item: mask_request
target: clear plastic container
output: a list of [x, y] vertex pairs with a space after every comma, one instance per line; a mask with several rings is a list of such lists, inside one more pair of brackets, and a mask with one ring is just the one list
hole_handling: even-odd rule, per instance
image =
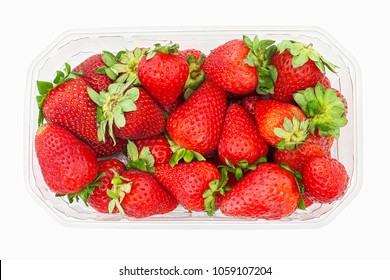
[[[75, 30], [64, 33], [47, 48], [30, 66], [27, 83], [25, 134], [26, 144], [25, 176], [28, 190], [59, 222], [70, 226], [137, 228], [208, 228], [303, 228], [318, 227], [328, 223], [356, 196], [362, 186], [362, 138], [360, 69], [356, 61], [348, 51], [327, 32], [316, 27], [260, 27], [221, 27], [149, 28], [126, 28]], [[159, 215], [144, 219], [135, 219], [123, 216], [102, 214], [89, 207], [85, 207], [82, 202], [69, 204], [65, 198], [57, 197], [48, 188], [43, 179], [35, 153], [34, 138], [37, 128], [38, 109], [35, 99], [37, 93], [36, 80], [52, 80], [56, 70], [63, 68], [65, 61], [74, 67], [91, 55], [107, 50], [114, 52], [127, 48], [132, 49], [136, 47], [150, 47], [157, 42], [172, 41], [180, 44], [180, 49], [197, 48], [207, 54], [214, 48], [230, 39], [241, 38], [244, 34], [250, 37], [257, 35], [261, 38], [273, 39], [277, 43], [285, 39], [311, 43], [326, 58], [338, 66], [337, 75], [328, 71], [327, 75], [333, 87], [341, 91], [348, 103], [348, 124], [341, 129], [341, 137], [333, 144], [332, 155], [344, 164], [350, 178], [347, 192], [341, 199], [330, 204], [314, 204], [304, 211], [298, 210], [289, 217], [276, 221], [234, 218], [224, 216], [218, 211], [214, 217], [208, 217], [206, 213], [191, 213], [180, 206], [169, 214]]]

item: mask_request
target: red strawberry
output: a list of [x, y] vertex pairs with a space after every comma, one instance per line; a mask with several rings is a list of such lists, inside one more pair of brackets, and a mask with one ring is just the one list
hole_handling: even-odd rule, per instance
[[247, 94], [256, 90], [259, 93], [268, 93], [268, 89], [265, 88], [272, 85], [272, 79], [268, 76], [273, 76], [264, 64], [268, 64], [269, 59], [274, 51], [274, 47], [270, 47], [275, 41], [265, 40], [259, 41], [257, 35], [252, 42], [248, 37], [244, 36], [244, 40], [238, 39], [229, 41], [211, 51], [204, 64], [204, 68], [208, 79], [226, 91], [239, 95]]
[[184, 90], [184, 96], [187, 100], [191, 94], [202, 84], [205, 79], [205, 74], [203, 68], [203, 64], [206, 56], [199, 50], [193, 49], [189, 49], [180, 52], [179, 56], [186, 60], [189, 66], [189, 74], [183, 90]]
[[229, 193], [223, 198], [220, 209], [224, 215], [229, 216], [276, 220], [281, 219], [290, 215], [297, 209], [300, 195], [295, 177], [289, 172], [275, 164], [271, 163], [265, 163], [257, 166], [255, 170], [250, 172], [239, 181]]
[[327, 137], [331, 136], [337, 139], [340, 133], [340, 128], [347, 124], [346, 113], [346, 105], [344, 97], [339, 97], [336, 91], [330, 88], [325, 89], [322, 84], [318, 83], [314, 88], [306, 88], [305, 90], [299, 91], [293, 95], [294, 99], [306, 116], [311, 118], [310, 123], [309, 130], [312, 134], [317, 133], [322, 136]]
[[109, 92], [103, 91], [99, 94], [91, 89], [88, 90], [88, 94], [97, 105], [101, 114], [98, 118], [100, 120], [99, 133], [99, 139], [105, 140], [106, 128], [108, 125], [108, 133], [114, 140], [116, 136], [125, 139], [134, 139], [147, 138], [162, 133], [165, 127], [165, 118], [162, 110], [147, 93], [146, 91], [141, 88], [133, 87], [129, 89], [130, 83], [123, 84], [115, 83], [109, 86]]
[[123, 150], [127, 143], [127, 140], [123, 139], [120, 138], [116, 139], [116, 143], [114, 143], [113, 139], [109, 137], [106, 137], [106, 142], [100, 142], [96, 143], [92, 142], [86, 142], [88, 145], [94, 152], [98, 158], [110, 156], [120, 152], [123, 151]]
[[303, 90], [309, 87], [314, 87], [319, 82], [325, 79], [325, 67], [327, 67], [330, 71], [335, 72], [336, 66], [326, 60], [316, 51], [309, 45], [303, 43], [285, 40], [278, 45], [278, 51], [273, 54], [271, 61], [272, 65], [277, 69], [277, 78], [274, 84], [274, 94], [269, 95], [273, 99], [285, 102], [294, 103], [293, 94], [299, 90]]
[[35, 147], [36, 153], [43, 177], [50, 190], [61, 195], [77, 192], [93, 181], [97, 174], [98, 165], [96, 156], [90, 148], [66, 129], [56, 124], [43, 124], [38, 129], [35, 139]]
[[304, 113], [296, 106], [286, 103], [273, 100], [261, 100], [256, 103], [255, 116], [260, 136], [271, 145], [281, 149], [287, 148], [286, 149], [291, 150], [301, 145], [306, 139], [309, 124]]
[[123, 213], [130, 217], [141, 218], [147, 217], [158, 214], [163, 214], [171, 212], [177, 207], [178, 203], [161, 185], [152, 175], [140, 171], [130, 170], [125, 172], [120, 176], [114, 177], [113, 181], [115, 183], [112, 189], [107, 192], [112, 199], [109, 204], [109, 210], [111, 213], [116, 206], [122, 214]]
[[40, 95], [37, 96], [38, 106], [40, 110], [38, 123], [42, 124], [44, 119], [50, 123], [55, 123], [64, 127], [83, 140], [94, 142], [99, 142], [98, 137], [98, 129], [96, 121], [96, 106], [88, 96], [87, 90], [88, 86], [87, 82], [81, 78], [75, 76], [79, 73], [70, 72], [70, 65], [66, 63], [64, 72], [57, 71], [57, 75], [53, 82], [54, 83], [37, 81], [38, 90]]
[[302, 199], [304, 204], [305, 209], [311, 206], [312, 204], [313, 206], [313, 201], [308, 195], [304, 193], [305, 194], [301, 194]]
[[159, 104], [164, 105], [169, 105], [174, 103], [181, 93], [186, 82], [189, 72], [189, 67], [185, 60], [182, 59], [178, 54], [178, 45], [162, 46], [160, 44], [156, 44], [154, 50], [149, 50], [146, 56], [143, 56], [139, 63], [138, 70], [138, 76], [142, 85]]
[[319, 81], [325, 88], [329, 88], [331, 87], [331, 83], [329, 79], [324, 75], [322, 79]]
[[218, 152], [220, 160], [223, 162], [227, 160], [231, 162], [236, 166], [241, 166], [241, 162], [245, 161], [246, 165], [250, 165], [260, 158], [266, 155], [268, 151], [268, 145], [260, 136], [257, 129], [255, 121], [252, 118], [239, 104], [231, 104], [227, 110], [221, 136], [218, 146]]
[[250, 115], [255, 116], [255, 106], [258, 101], [263, 99], [259, 96], [247, 96], [242, 99], [242, 106]]
[[106, 75], [97, 73], [97, 70], [105, 65], [102, 59], [102, 54], [96, 54], [84, 60], [81, 64], [74, 68], [73, 72], [78, 72], [82, 71], [82, 78], [87, 81], [90, 86], [96, 91], [99, 92], [103, 90], [107, 91], [109, 85], [113, 81]]
[[308, 161], [302, 174], [306, 194], [315, 201], [323, 203], [329, 203], [338, 199], [344, 194], [347, 188], [349, 178], [346, 170], [342, 163], [333, 158], [327, 157], [315, 157]]
[[155, 166], [162, 164], [170, 163], [169, 162], [169, 161], [172, 156], [172, 152], [170, 148], [170, 146], [167, 140], [164, 136], [165, 135], [160, 135], [149, 138], [136, 140], [134, 142], [140, 152], [144, 147], [148, 147], [150, 151], [154, 158]]
[[172, 168], [167, 164], [163, 164], [156, 167], [155, 174], [157, 179], [177, 200], [181, 204], [187, 209], [193, 211], [201, 211], [205, 210], [204, 199], [203, 195], [206, 190], [210, 188], [209, 184], [216, 179], [220, 179], [220, 175], [218, 169], [213, 165], [207, 162], [192, 162], [190, 163], [181, 163]]
[[327, 138], [322, 137], [317, 135], [315, 136], [310, 134], [305, 142], [299, 147], [290, 151], [286, 150], [280, 150], [276, 149], [273, 155], [274, 162], [280, 164], [285, 163], [292, 169], [299, 172], [303, 172], [303, 169], [307, 162], [309, 160], [313, 157], [320, 156], [330, 156], [330, 147]]
[[107, 194], [107, 190], [113, 188], [112, 180], [115, 175], [114, 170], [119, 174], [122, 174], [126, 169], [124, 164], [120, 161], [116, 159], [110, 159], [104, 160], [98, 162], [98, 175], [104, 172], [104, 176], [97, 180], [101, 183], [101, 186], [98, 186], [92, 189], [88, 195], [87, 193], [87, 203], [99, 212], [104, 213], [108, 213], [108, 205], [111, 199]]
[[181, 94], [174, 103], [169, 105], [160, 105], [164, 112], [166, 112], [168, 116], [182, 104], [183, 104], [185, 100], [183, 96]]
[[218, 88], [206, 80], [199, 89], [192, 94], [190, 98], [178, 108], [168, 117], [167, 124], [167, 131], [174, 142], [185, 149], [194, 151], [203, 155], [209, 154], [216, 149], [219, 141], [227, 105], [226, 95], [224, 91]]

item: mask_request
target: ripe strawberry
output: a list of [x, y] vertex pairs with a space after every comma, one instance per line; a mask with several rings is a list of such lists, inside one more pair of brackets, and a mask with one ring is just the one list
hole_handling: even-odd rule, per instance
[[108, 133], [113, 140], [116, 136], [125, 139], [134, 139], [147, 138], [162, 133], [165, 127], [165, 120], [163, 112], [146, 91], [141, 88], [133, 87], [129, 89], [130, 83], [122, 84], [114, 83], [109, 86], [109, 92], [103, 91], [99, 94], [89, 88], [88, 93], [91, 98], [98, 106], [99, 111], [98, 120], [100, 124], [98, 133], [101, 140], [105, 140], [106, 128], [108, 125]]
[[242, 99], [242, 106], [251, 116], [255, 116], [255, 106], [258, 101], [263, 99], [259, 96], [247, 96]]
[[302, 176], [306, 194], [315, 201], [323, 203], [330, 203], [340, 198], [345, 192], [347, 188], [349, 178], [346, 170], [342, 163], [333, 158], [327, 157], [315, 157], [306, 163]]
[[97, 70], [105, 65], [102, 59], [102, 54], [96, 54], [84, 60], [81, 64], [74, 68], [73, 72], [80, 72], [80, 70], [82, 74], [81, 76], [95, 91], [99, 92], [103, 90], [107, 91], [109, 86], [112, 82], [108, 75], [102, 74], [97, 73]]
[[189, 49], [180, 52], [179, 56], [186, 60], [189, 66], [189, 74], [183, 90], [185, 99], [188, 99], [191, 94], [202, 84], [206, 77], [203, 68], [203, 64], [206, 56], [199, 50], [195, 49]]
[[275, 42], [270, 40], [265, 40], [259, 41], [257, 35], [252, 42], [248, 37], [244, 36], [243, 40], [239, 39], [229, 41], [211, 51], [204, 64], [204, 68], [207, 78], [212, 82], [226, 91], [236, 94], [247, 94], [256, 90], [260, 93], [269, 93], [265, 89], [268, 85], [272, 85], [272, 79], [267, 76], [271, 76], [270, 70], [263, 64], [268, 64], [269, 59], [276, 49], [270, 46]]
[[168, 116], [182, 104], [185, 102], [185, 99], [181, 94], [174, 103], [169, 105], [160, 105], [160, 106], [163, 110]]
[[306, 88], [305, 90], [299, 91], [293, 95], [294, 99], [306, 116], [311, 118], [310, 122], [309, 131], [313, 134], [318, 131], [319, 135], [326, 137], [332, 136], [338, 140], [340, 133], [340, 128], [347, 124], [347, 120], [345, 116], [346, 113], [344, 99], [337, 96], [337, 92], [331, 88], [325, 89], [322, 84], [318, 83], [314, 88]]
[[307, 140], [299, 147], [290, 151], [286, 150], [281, 150], [275, 149], [273, 156], [274, 162], [279, 164], [286, 163], [289, 167], [295, 171], [302, 172], [308, 160], [309, 160], [313, 157], [320, 156], [330, 156], [330, 147], [327, 138], [317, 135], [309, 134]]
[[273, 146], [275, 146], [279, 149], [286, 149], [291, 150], [300, 146], [306, 140], [308, 133], [308, 129], [309, 123], [306, 119], [305, 115], [298, 107], [291, 104], [273, 100], [261, 100], [256, 103], [255, 116], [260, 136], [268, 143]]
[[218, 146], [218, 153], [219, 157], [222, 162], [229, 161], [235, 165], [241, 167], [241, 163], [245, 162], [246, 165], [250, 165], [260, 158], [266, 155], [268, 151], [268, 145], [260, 136], [257, 129], [256, 124], [252, 117], [238, 104], [231, 104], [227, 110], [220, 140]]
[[61, 195], [77, 192], [93, 181], [97, 174], [98, 165], [96, 156], [90, 148], [66, 129], [56, 124], [43, 124], [38, 129], [35, 139], [35, 147], [36, 153], [43, 177], [50, 190]]
[[57, 71], [57, 75], [53, 82], [37, 81], [37, 85], [39, 94], [36, 98], [40, 109], [38, 123], [42, 124], [44, 119], [50, 123], [55, 123], [66, 128], [78, 137], [84, 140], [94, 142], [99, 142], [98, 137], [98, 129], [96, 121], [96, 106], [88, 96], [87, 90], [88, 86], [87, 82], [81, 78], [76, 76], [80, 73], [70, 72], [70, 64], [65, 64], [64, 72]]
[[336, 66], [323, 58], [320, 54], [309, 45], [303, 43], [285, 40], [277, 46], [278, 51], [273, 54], [271, 61], [272, 65], [277, 69], [277, 78], [274, 84], [274, 94], [270, 95], [271, 99], [290, 103], [294, 103], [293, 94], [299, 90], [303, 90], [309, 87], [314, 87], [319, 82], [325, 79], [325, 67], [334, 73]]
[[124, 172], [121, 176], [117, 175], [113, 178], [114, 185], [112, 189], [107, 191], [107, 193], [111, 198], [109, 205], [109, 212], [112, 213], [115, 208], [118, 208], [119, 212], [126, 214], [128, 216], [136, 218], [143, 218], [158, 214], [163, 214], [171, 212], [176, 208], [178, 204], [171, 194], [167, 192], [155, 178], [150, 174], [135, 170], [129, 170]]
[[[206, 80], [200, 87], [191, 95], [189, 99], [178, 108], [168, 117], [166, 129], [174, 143], [188, 150], [194, 151], [203, 155], [209, 154], [216, 149], [219, 141], [227, 105], [226, 95], [224, 91], [218, 88]], [[177, 148], [177, 151], [184, 151]], [[177, 157], [177, 163], [180, 157]], [[184, 154], [181, 155], [181, 159], [184, 155]], [[174, 157], [178, 154], [176, 153]]]
[[127, 140], [119, 138], [116, 139], [116, 143], [114, 143], [113, 139], [109, 137], [106, 137], [106, 142], [101, 141], [101, 142], [96, 143], [92, 142], [86, 142], [88, 146], [92, 149], [98, 158], [103, 157], [105, 157], [113, 155], [122, 151], [127, 144]]
[[161, 46], [160, 44], [156, 44], [154, 49], [148, 51], [146, 56], [143, 56], [138, 65], [138, 76], [142, 85], [159, 104], [164, 105], [169, 105], [174, 103], [181, 93], [186, 82], [189, 72], [189, 67], [185, 60], [178, 56], [178, 50], [179, 46], [177, 44], [165, 46]]
[[137, 147], [139, 152], [141, 152], [144, 147], [148, 147], [154, 159], [155, 165], [155, 166], [168, 163], [173, 154], [170, 148], [170, 146], [167, 140], [164, 136], [165, 135], [159, 135], [148, 138], [136, 140], [134, 142]]
[[234, 187], [223, 199], [220, 208], [223, 214], [227, 216], [246, 217], [261, 219], [268, 219], [272, 220], [281, 219], [290, 215], [297, 209], [300, 195], [295, 177], [289, 172], [275, 164], [271, 163], [265, 163], [257, 166], [255, 170], [250, 172], [239, 181]]
[[220, 175], [218, 169], [213, 165], [207, 162], [192, 162], [190, 163], [181, 163], [172, 168], [167, 164], [163, 164], [156, 167], [155, 171], [155, 175], [157, 179], [177, 200], [181, 204], [187, 209], [191, 211], [205, 211], [204, 199], [203, 195], [206, 190], [210, 188], [209, 184], [216, 179], [220, 179]]
[[102, 185], [91, 188], [86, 187], [80, 192], [84, 192], [80, 197], [88, 203], [88, 204], [99, 212], [104, 213], [108, 213], [108, 205], [110, 201], [110, 197], [107, 195], [107, 191], [113, 187], [112, 180], [116, 174], [112, 170], [121, 175], [126, 169], [124, 164], [120, 161], [116, 159], [109, 159], [107, 160], [103, 160], [98, 162], [98, 174], [103, 174], [103, 176], [96, 181]]

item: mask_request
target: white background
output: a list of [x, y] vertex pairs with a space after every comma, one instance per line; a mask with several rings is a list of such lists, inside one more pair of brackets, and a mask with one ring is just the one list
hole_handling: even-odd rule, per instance
[[[387, 6], [369, 0], [369, 4], [353, 3], [345, 1], [282, 1], [239, 1], [232, 4], [226, 1], [192, 1], [185, 5], [183, 1], [90, 1], [36, 1], [9, 1], [1, 8], [0, 77], [1, 148], [0, 211], [0, 259], [7, 259], [179, 259], [292, 259], [390, 259], [390, 228], [389, 209], [390, 187], [388, 162], [390, 154], [388, 144], [389, 128], [388, 123], [390, 95], [388, 83], [389, 79], [389, 31], [384, 27], [390, 23]], [[31, 61], [60, 34], [69, 29], [77, 28], [146, 25], [154, 26], [227, 25], [275, 25], [314, 25], [324, 28], [342, 43], [358, 60], [362, 69], [364, 104], [364, 184], [360, 193], [331, 223], [322, 228], [309, 230], [188, 231], [178, 230], [112, 230], [67, 228], [58, 223], [27, 193], [23, 177], [23, 132], [24, 112], [23, 108], [27, 71]]]

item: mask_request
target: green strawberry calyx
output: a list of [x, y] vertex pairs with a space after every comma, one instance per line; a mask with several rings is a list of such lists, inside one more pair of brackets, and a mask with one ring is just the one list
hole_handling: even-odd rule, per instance
[[173, 153], [173, 154], [169, 162], [169, 166], [173, 167], [179, 163], [179, 161], [183, 159], [186, 163], [192, 162], [194, 158], [199, 161], [206, 161], [205, 157], [201, 154], [195, 151], [182, 147], [177, 144], [166, 134], [165, 135], [165, 136], [170, 146], [170, 148]]
[[259, 40], [258, 36], [254, 37], [253, 41], [248, 37], [244, 35], [243, 40], [245, 44], [250, 50], [244, 62], [251, 66], [256, 67], [258, 75], [258, 84], [256, 90], [257, 93], [262, 94], [274, 94], [274, 83], [277, 78], [277, 71], [275, 67], [270, 62], [273, 55], [277, 49], [275, 45], [273, 40]]
[[98, 139], [101, 141], [105, 141], [106, 129], [108, 125], [108, 133], [116, 145], [115, 137], [113, 133], [113, 124], [120, 129], [126, 125], [126, 120], [124, 114], [127, 112], [135, 111], [137, 108], [135, 104], [139, 97], [139, 89], [135, 87], [129, 89], [131, 82], [127, 83], [113, 83], [108, 86], [108, 92], [103, 90], [99, 94], [90, 87], [87, 88], [88, 95], [97, 105], [97, 122], [99, 123], [98, 134]]
[[332, 136], [337, 139], [340, 137], [340, 128], [346, 125], [348, 121], [345, 116], [345, 106], [343, 98], [338, 97], [336, 91], [331, 88], [325, 89], [321, 83], [318, 83], [315, 88], [308, 88], [298, 92], [293, 95], [294, 99], [300, 107], [307, 117], [311, 118], [309, 129], [310, 133], [314, 134], [317, 128], [319, 135], [326, 137]]
[[299, 172], [295, 171], [289, 166], [285, 163], [281, 163], [279, 166], [285, 170], [289, 172], [294, 176], [300, 195], [300, 197], [298, 207], [299, 209], [304, 210], [306, 209], [304, 201], [303, 196], [305, 193], [305, 188], [302, 181], [302, 174]]
[[141, 59], [149, 49], [147, 48], [141, 48], [136, 47], [133, 51], [128, 50], [120, 51], [115, 55], [108, 51], [103, 51], [102, 55], [102, 59], [106, 66], [101, 67], [95, 71], [98, 74], [106, 74], [109, 78], [117, 83], [125, 83], [130, 82], [136, 86], [140, 86], [141, 84], [138, 78], [138, 66]]
[[[99, 180], [105, 176], [106, 176], [106, 172], [101, 172], [103, 173], [98, 174], [96, 178], [93, 181], [78, 192], [74, 193], [67, 194], [67, 196], [69, 203], [73, 203], [76, 200], [78, 202], [80, 198], [84, 202], [87, 207], [89, 203], [87, 203], [89, 196], [93, 194], [94, 189], [97, 187], [101, 187], [103, 185], [102, 184]], [[55, 194], [57, 195], [55, 196], [65, 196], [63, 195]]]
[[188, 99], [191, 94], [202, 84], [206, 77], [202, 66], [203, 62], [204, 64], [205, 56], [201, 54], [197, 61], [196, 59], [192, 54], [188, 54], [187, 58], [187, 62], [189, 66], [189, 74], [186, 82], [184, 86], [184, 95], [185, 99]]
[[275, 135], [283, 139], [283, 140], [278, 143], [275, 147], [281, 150], [286, 149], [290, 151], [296, 148], [300, 147], [307, 138], [310, 124], [310, 120], [306, 119], [301, 121], [299, 121], [298, 117], [295, 115], [292, 120], [286, 118], [284, 119], [283, 128], [278, 127], [274, 128]]
[[307, 44], [290, 40], [284, 40], [277, 45], [277, 50], [281, 53], [286, 50], [293, 56], [292, 61], [292, 66], [295, 68], [299, 67], [305, 64], [309, 59], [313, 61], [319, 70], [325, 75], [325, 67], [329, 69], [331, 72], [336, 73], [337, 66], [333, 64], [324, 58], [320, 53], [313, 49], [312, 44]]
[[113, 169], [110, 170], [114, 173], [114, 177], [113, 177], [111, 182], [113, 186], [112, 187], [112, 188], [107, 190], [107, 194], [111, 199], [108, 205], [108, 210], [111, 215], [116, 207], [120, 213], [124, 215], [124, 211], [121, 205], [122, 202], [125, 196], [125, 195], [130, 193], [132, 187], [132, 183], [128, 179], [121, 176]]
[[171, 40], [168, 44], [164, 45], [162, 45], [159, 43], [154, 44], [154, 48], [146, 51], [146, 60], [148, 60], [154, 57], [158, 52], [162, 53], [167, 54], [177, 55], [179, 52], [179, 44], [174, 44]]
[[237, 166], [236, 166], [229, 160], [225, 158], [225, 165], [217, 166], [220, 168], [224, 168], [229, 172], [233, 173], [238, 181], [241, 180], [244, 175], [250, 171], [255, 170], [258, 164], [262, 163], [267, 162], [267, 157], [266, 156], [262, 157], [261, 157], [252, 164], [249, 164], [247, 160], [242, 160], [238, 162], [237, 161]]
[[38, 124], [42, 124], [44, 119], [43, 112], [42, 110], [43, 104], [48, 95], [51, 90], [62, 84], [66, 82], [82, 75], [82, 71], [76, 72], [72, 72], [71, 70], [71, 66], [67, 63], [65, 63], [65, 68], [61, 71], [56, 71], [56, 75], [52, 82], [42, 81], [38, 81], [36, 82], [39, 95], [36, 96], [37, 103], [39, 109]]
[[155, 164], [155, 160], [153, 156], [150, 151], [149, 147], [143, 147], [141, 151], [142, 152], [139, 152], [137, 147], [134, 142], [133, 142], [129, 140], [127, 146], [128, 162], [128, 166], [127, 164], [128, 169], [137, 169], [145, 172], [154, 173], [155, 169], [154, 164]]
[[229, 191], [230, 191], [232, 187], [226, 186], [226, 184], [228, 180], [227, 172], [228, 172], [226, 168], [222, 168], [220, 172], [220, 179], [215, 179], [209, 183], [209, 188], [205, 190], [202, 196], [204, 199], [204, 206], [208, 216], [213, 216], [216, 210], [215, 203], [216, 195], [219, 194], [223, 196]]

